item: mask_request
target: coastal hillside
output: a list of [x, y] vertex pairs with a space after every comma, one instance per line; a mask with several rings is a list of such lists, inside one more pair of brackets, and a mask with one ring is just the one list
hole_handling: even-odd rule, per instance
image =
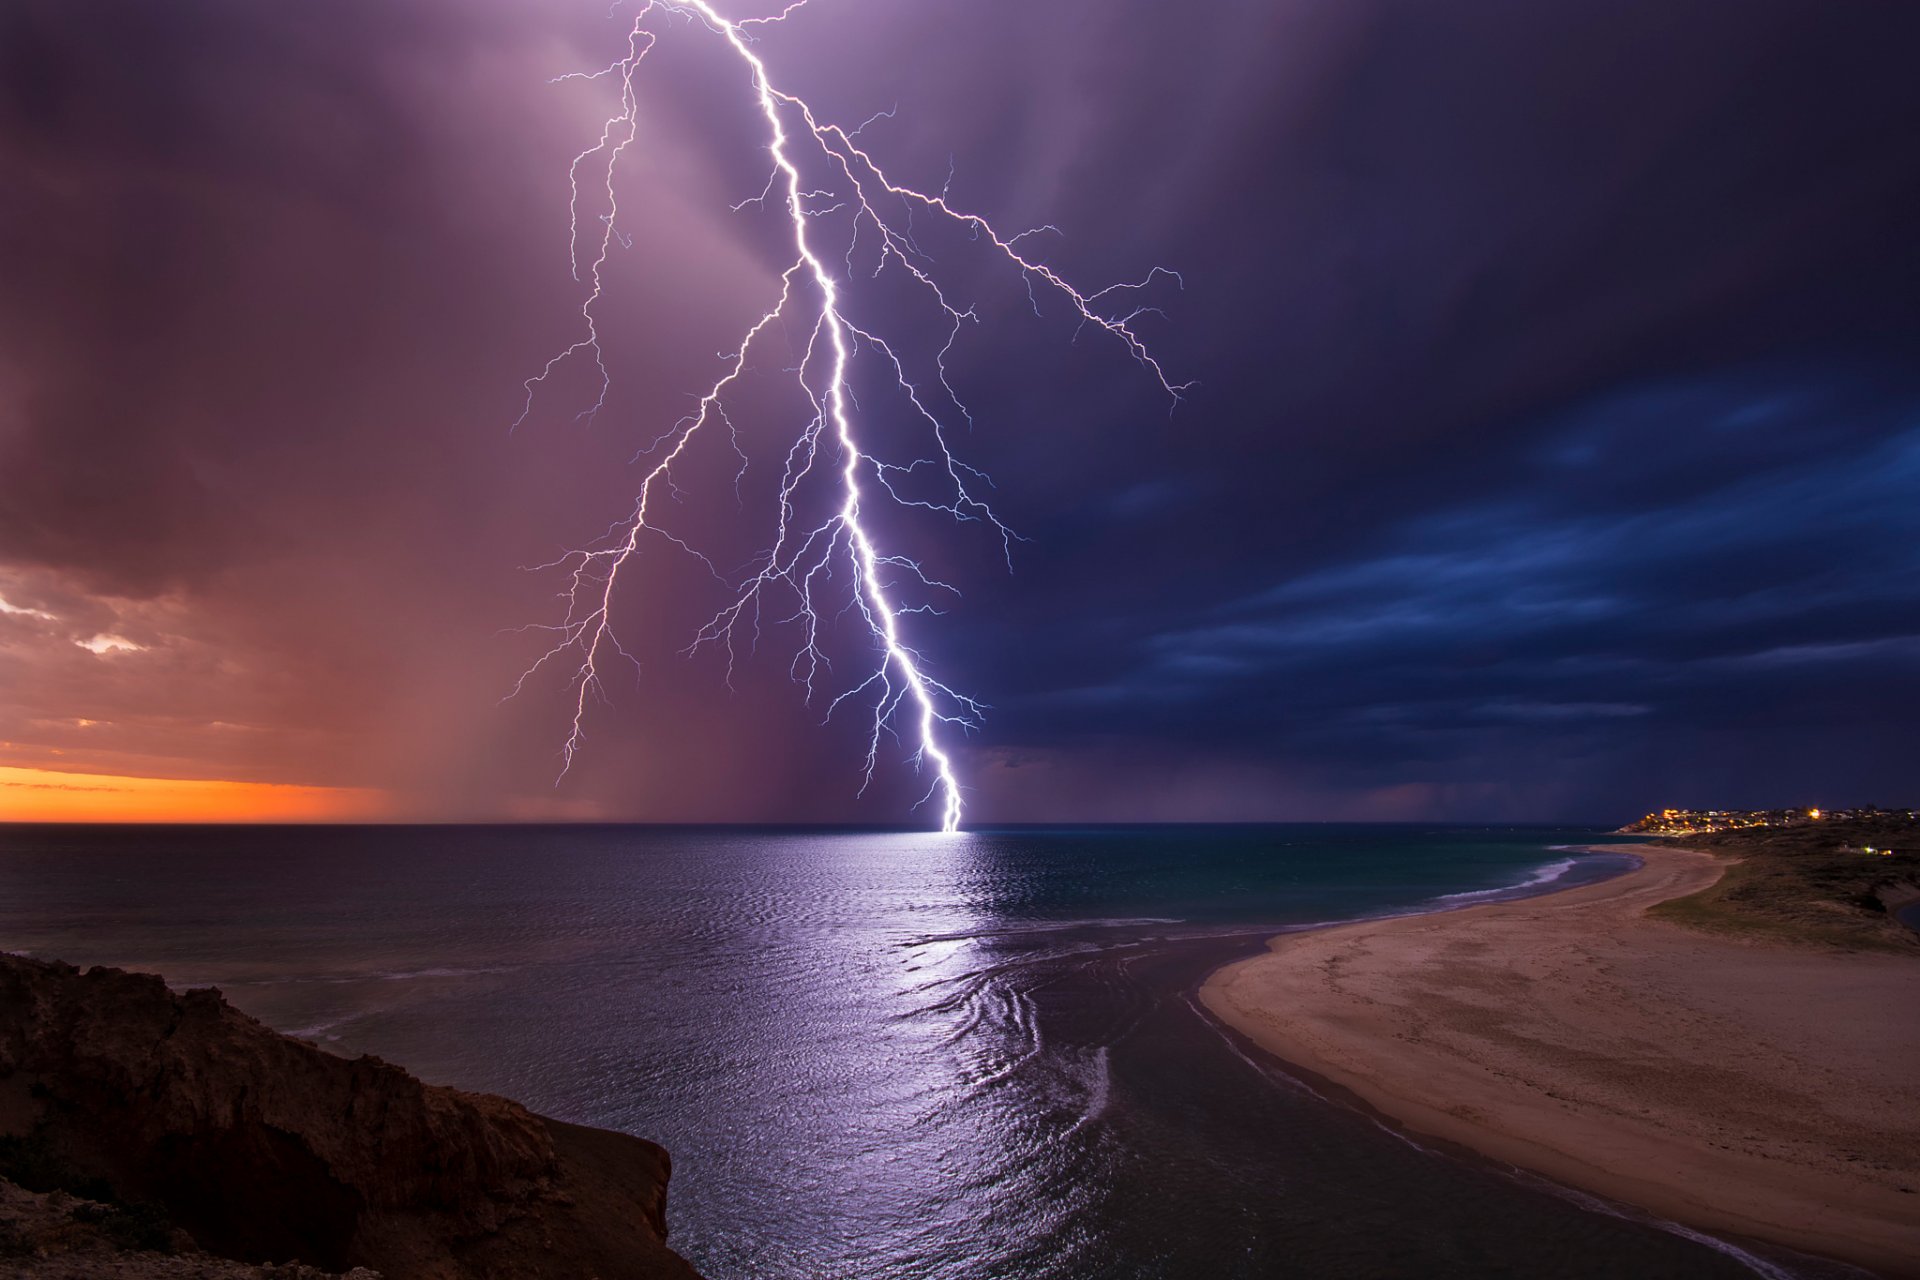
[[1920, 955], [1920, 933], [1902, 924], [1896, 913], [1920, 899], [1920, 822], [1902, 813], [1839, 821], [1821, 820], [1702, 833], [1667, 839], [1670, 844], [1707, 851], [1729, 862], [1724, 875], [1706, 890], [1653, 907], [1653, 915], [1679, 924], [1791, 943]]
[[[0, 1177], [12, 1184], [0, 1198], [0, 1271], [19, 1276], [252, 1274], [185, 1269], [195, 1250], [249, 1264], [294, 1263], [332, 1273], [365, 1267], [391, 1280], [502, 1280], [524, 1277], [613, 1280], [698, 1280], [692, 1268], [664, 1245], [668, 1155], [652, 1142], [549, 1120], [504, 1099], [424, 1084], [399, 1068], [369, 1056], [348, 1061], [274, 1032], [230, 1007], [216, 990], [171, 993], [158, 977], [0, 955]], [[97, 1257], [110, 1245], [128, 1255], [109, 1269]], [[82, 1271], [69, 1270], [76, 1252], [95, 1256]]]

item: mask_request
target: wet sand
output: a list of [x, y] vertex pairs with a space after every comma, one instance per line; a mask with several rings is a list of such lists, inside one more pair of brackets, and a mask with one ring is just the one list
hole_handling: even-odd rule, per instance
[[1763, 1239], [1899, 1277], [1920, 1277], [1920, 963], [1899, 956], [1809, 951], [1707, 936], [1643, 916], [1648, 905], [1711, 885], [1722, 864], [1703, 852], [1634, 847], [1646, 865], [1615, 879], [1519, 901], [1278, 936], [1265, 954], [1221, 969], [1202, 987], [1201, 1000], [1219, 1017], [1277, 1056], [1343, 1087], [1406, 1127], [1693, 1227]]

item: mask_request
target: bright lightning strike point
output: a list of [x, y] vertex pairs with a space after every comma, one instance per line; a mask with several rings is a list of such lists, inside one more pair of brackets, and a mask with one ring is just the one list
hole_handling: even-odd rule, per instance
[[[673, 470], [716, 421], [735, 439], [725, 400], [748, 372], [751, 351], [766, 332], [781, 322], [808, 333], [804, 357], [791, 373], [813, 411], [789, 449], [779, 491], [774, 539], [728, 605], [698, 632], [693, 646], [724, 645], [732, 663], [736, 630], [744, 623], [757, 631], [762, 607], [776, 592], [790, 595], [804, 640], [790, 668], [811, 699], [827, 661], [820, 642], [825, 599], [839, 568], [847, 571], [845, 611], [855, 612], [873, 642], [874, 666], [868, 677], [832, 698], [827, 714], [866, 698], [871, 716], [862, 792], [873, 779], [885, 737], [904, 728], [914, 743], [909, 759], [932, 777], [924, 801], [936, 801], [946, 833], [960, 829], [963, 788], [942, 731], [973, 726], [983, 706], [940, 682], [904, 633], [902, 617], [932, 609], [898, 604], [895, 577], [950, 592], [912, 560], [882, 552], [864, 507], [871, 496], [992, 525], [1010, 556], [1014, 534], [974, 492], [985, 477], [954, 457], [936, 402], [973, 421], [948, 380], [947, 362], [973, 309], [952, 302], [911, 231], [916, 209], [965, 230], [1018, 272], [1037, 311], [1036, 285], [1066, 300], [1081, 322], [1114, 337], [1176, 405], [1185, 386], [1172, 383], [1133, 327], [1152, 307], [1120, 304], [1173, 272], [1157, 267], [1140, 281], [1083, 293], [1020, 245], [1051, 226], [1004, 236], [989, 220], [953, 205], [946, 187], [934, 195], [895, 183], [858, 140], [866, 124], [850, 131], [820, 120], [806, 101], [777, 87], [751, 32], [793, 18], [810, 0], [793, 0], [771, 16], [728, 20], [707, 0], [645, 0], [629, 29], [624, 56], [603, 70], [562, 79], [611, 80], [619, 87], [619, 111], [569, 167], [572, 276], [587, 288], [580, 309], [584, 332], [526, 382], [527, 400], [515, 427], [530, 417], [538, 392], [563, 364], [590, 358], [598, 381], [598, 397], [579, 416], [589, 419], [605, 408], [610, 385], [598, 320], [612, 248], [634, 243], [620, 228], [615, 176], [623, 153], [638, 140], [641, 122], [633, 77], [660, 37], [648, 24], [657, 15], [679, 16], [721, 40], [740, 63], [763, 121], [774, 172], [764, 191], [734, 207], [763, 206], [779, 191], [794, 254], [772, 305], [753, 322], [695, 409], [661, 436], [630, 513], [601, 545], [569, 554], [547, 568], [565, 568], [569, 577], [563, 621], [544, 627], [555, 639], [514, 688], [550, 663], [571, 659], [572, 725], [561, 751], [563, 779], [583, 745], [590, 699], [604, 695], [600, 669], [611, 657], [628, 657], [612, 630], [611, 612], [622, 572], [652, 535], [693, 551], [656, 521], [651, 505], [661, 485], [673, 488]], [[934, 362], [937, 396], [915, 382], [893, 343], [848, 316], [863, 233], [875, 260], [868, 282], [892, 268], [926, 293], [949, 326]], [[877, 355], [931, 437], [931, 455], [905, 465], [884, 461], [859, 441], [850, 372], [861, 349]], [[795, 499], [818, 465], [822, 476], [838, 476], [832, 516], [805, 528]], [[820, 248], [816, 224], [834, 216], [851, 224], [839, 273]], [[895, 485], [929, 465], [944, 479], [947, 498], [905, 497]], [[583, 218], [583, 174], [603, 167], [602, 214]], [[801, 164], [825, 167], [829, 186], [809, 185]]]

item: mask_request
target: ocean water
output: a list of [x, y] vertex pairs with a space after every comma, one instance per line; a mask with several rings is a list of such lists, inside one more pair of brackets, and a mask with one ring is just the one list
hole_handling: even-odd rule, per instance
[[926, 1280], [1295, 1277], [1593, 1277], [1836, 1276], [1841, 1269], [1677, 1233], [1484, 1164], [1434, 1151], [1306, 1087], [1203, 1015], [1192, 996], [1204, 976], [1281, 927], [1447, 907], [1606, 876], [1627, 859], [1569, 851], [1594, 830], [1316, 826], [1002, 830], [947, 836], [860, 831], [599, 827], [129, 829], [0, 827], [0, 949], [162, 973], [177, 987], [215, 985], [255, 1017], [344, 1054], [377, 1053], [432, 1081], [511, 1096], [548, 1115], [653, 1137], [673, 1152], [669, 1240], [712, 1280]]

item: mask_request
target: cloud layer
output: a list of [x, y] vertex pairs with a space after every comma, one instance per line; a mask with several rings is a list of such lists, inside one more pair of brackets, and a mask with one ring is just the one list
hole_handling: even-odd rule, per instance
[[[966, 756], [976, 819], [1285, 817], [1624, 818], [1655, 804], [1908, 801], [1902, 733], [1920, 710], [1919, 271], [1906, 218], [1920, 192], [1909, 154], [1920, 94], [1905, 64], [1920, 18], [1900, 7], [1788, 3], [1115, 6], [1109, 0], [903, 5], [817, 0], [764, 47], [827, 114], [852, 123], [897, 107], [868, 137], [900, 171], [1017, 225], [1058, 224], [1049, 260], [1090, 283], [1175, 266], [1189, 283], [1151, 333], [1168, 368], [1200, 386], [1172, 419], [1148, 378], [1004, 281], [980, 280], [983, 317], [954, 360], [978, 423], [961, 448], [996, 479], [999, 511], [1026, 536], [1009, 577], [991, 536], [896, 528], [967, 593], [919, 636], [945, 678], [994, 706]], [[620, 620], [644, 670], [595, 714], [581, 769], [552, 788], [565, 694], [554, 681], [501, 703], [553, 617], [552, 578], [520, 571], [598, 535], [631, 498], [634, 455], [679, 412], [766, 297], [779, 266], [764, 223], [727, 207], [765, 182], [737, 81], [683, 25], [642, 77], [648, 128], [621, 200], [636, 246], [615, 256], [609, 412], [580, 424], [565, 379], [517, 432], [521, 380], [572, 337], [565, 167], [605, 116], [604, 86], [547, 83], [610, 58], [621, 36], [603, 8], [413, 0], [288, 9], [217, 0], [80, 6], [27, 0], [0, 13], [0, 262], [0, 765], [381, 789], [399, 816], [896, 820], [922, 791], [904, 767], [858, 798], [859, 726], [820, 721], [788, 684], [777, 638], [727, 686], [718, 660], [680, 654], [714, 599], [703, 570], [663, 555]], [[746, 549], [758, 534], [722, 483], [677, 526], [706, 548]]]

